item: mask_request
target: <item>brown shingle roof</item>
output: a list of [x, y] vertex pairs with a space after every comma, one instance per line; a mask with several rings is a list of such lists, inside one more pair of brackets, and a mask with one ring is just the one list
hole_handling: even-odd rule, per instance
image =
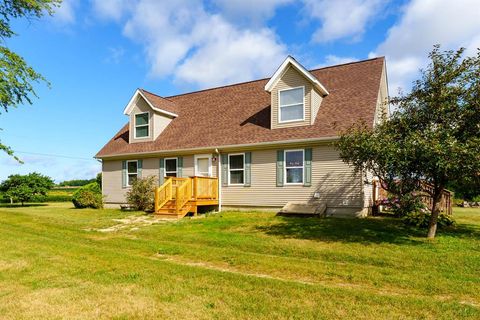
[[179, 110], [178, 105], [173, 101], [163, 97], [157, 95], [143, 89], [139, 89], [154, 107], [176, 114]]
[[270, 94], [263, 89], [269, 79], [263, 79], [163, 98], [143, 90], [149, 100], [160, 108], [176, 113], [178, 117], [174, 119], [155, 141], [128, 144], [129, 128], [128, 123], [99, 151], [96, 157], [103, 157], [142, 152], [158, 152], [182, 149], [216, 147], [230, 145], [330, 137], [334, 137], [341, 130], [360, 120], [373, 125], [374, 117], [384, 61], [384, 57], [319, 69], [310, 71], [328, 90], [330, 94], [324, 98], [314, 124], [310, 126], [276, 129], [270, 129]]

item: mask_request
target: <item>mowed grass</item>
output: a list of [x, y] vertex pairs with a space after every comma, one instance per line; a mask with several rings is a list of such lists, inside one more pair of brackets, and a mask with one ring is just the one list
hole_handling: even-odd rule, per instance
[[122, 224], [114, 219], [136, 216], [143, 217], [141, 213], [122, 212], [118, 210], [76, 210], [64, 202], [42, 206], [0, 208], [0, 319], [70, 318], [132, 319], [172, 318], [185, 319], [283, 319], [314, 319], [331, 318], [354, 319], [429, 319], [480, 318], [480, 209], [454, 209], [458, 225], [454, 230], [442, 231], [434, 242], [423, 239], [425, 232], [405, 227], [399, 220], [377, 217], [362, 219], [330, 219], [276, 217], [274, 213], [254, 212], [226, 212], [202, 218], [155, 224], [137, 223], [107, 233], [98, 230]]

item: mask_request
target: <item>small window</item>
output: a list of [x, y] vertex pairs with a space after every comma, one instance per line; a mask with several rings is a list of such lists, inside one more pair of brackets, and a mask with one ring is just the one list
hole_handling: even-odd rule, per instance
[[138, 161], [134, 160], [136, 161], [127, 161], [127, 186], [131, 186], [133, 183], [138, 177]]
[[229, 156], [229, 184], [234, 185], [243, 185], [244, 183], [244, 154], [232, 154], [230, 155]]
[[285, 174], [286, 184], [303, 184], [304, 170], [304, 150], [290, 150], [285, 152], [285, 168], [286, 172]]
[[294, 88], [295, 89], [281, 90], [279, 92], [279, 116], [280, 122], [300, 121], [304, 121], [304, 87]]
[[148, 112], [146, 113], [135, 114], [135, 138], [144, 138], [149, 136], [149, 113]]
[[211, 176], [211, 156], [209, 155], [196, 155], [195, 158], [196, 163], [195, 166], [195, 175], [198, 176], [204, 176], [206, 177]]
[[177, 177], [178, 171], [177, 162], [177, 158], [169, 158], [165, 159], [165, 176], [168, 177]]

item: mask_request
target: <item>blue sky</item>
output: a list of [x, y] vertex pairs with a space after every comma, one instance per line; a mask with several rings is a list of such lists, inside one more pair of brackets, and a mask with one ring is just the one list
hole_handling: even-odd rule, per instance
[[90, 178], [100, 171], [100, 163], [92, 157], [128, 121], [122, 110], [138, 86], [165, 96], [220, 85], [270, 76], [289, 53], [308, 69], [386, 55], [390, 94], [396, 94], [398, 86], [407, 89], [426, 61], [426, 55], [435, 43], [441, 43], [445, 49], [465, 47], [470, 55], [480, 46], [480, 13], [478, 0], [418, 0], [406, 1], [356, 0], [333, 1], [315, 0], [197, 0], [162, 1], [134, 0], [65, 0], [54, 16], [38, 20], [13, 22], [18, 36], [7, 41], [7, 45], [21, 55], [50, 81], [51, 88], [41, 85], [37, 86], [38, 99], [30, 106], [21, 106], [0, 115], [0, 140], [15, 150], [25, 163], [19, 164], [4, 154], [0, 154], [0, 181], [13, 173], [42, 172], [58, 181], [77, 178]]

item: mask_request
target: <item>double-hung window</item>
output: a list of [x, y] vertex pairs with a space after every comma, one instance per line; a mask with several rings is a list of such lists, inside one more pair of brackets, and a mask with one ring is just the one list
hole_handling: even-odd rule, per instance
[[130, 160], [132, 161], [127, 161], [127, 186], [131, 186], [133, 183], [138, 177], [138, 161], [136, 160]]
[[279, 90], [279, 122], [304, 121], [304, 87], [300, 87], [296, 88], [283, 90]]
[[149, 135], [149, 113], [148, 112], [144, 113], [135, 114], [135, 133], [134, 137], [137, 138], [147, 138]]
[[229, 184], [232, 185], [243, 185], [245, 180], [244, 181], [245, 175], [245, 157], [243, 153], [241, 154], [230, 154], [229, 157]]
[[178, 168], [177, 164], [178, 162], [177, 158], [166, 158], [165, 161], [165, 176], [168, 177], [177, 177], [178, 172]]
[[304, 180], [304, 150], [285, 150], [285, 184], [303, 184]]

